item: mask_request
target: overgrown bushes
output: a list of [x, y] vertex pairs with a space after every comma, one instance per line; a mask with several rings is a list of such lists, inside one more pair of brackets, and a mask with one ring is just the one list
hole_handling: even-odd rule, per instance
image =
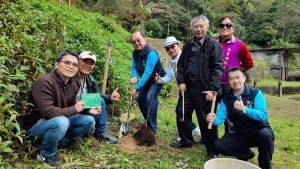
[[[105, 52], [108, 40], [112, 40], [113, 45], [109, 70], [108, 85], [107, 93], [110, 93], [115, 87], [119, 87], [121, 95], [125, 96], [129, 91], [129, 83], [131, 64], [131, 54], [132, 48], [128, 41], [129, 37], [129, 33], [123, 30], [123, 28], [112, 19], [96, 14], [89, 13], [76, 9], [46, 1], [34, 0], [17, 0], [13, 1], [6, 1], [0, 4], [0, 27], [1, 31], [0, 36], [0, 159], [10, 158], [17, 158], [20, 152], [18, 151], [29, 145], [23, 143], [24, 134], [20, 129], [17, 119], [18, 114], [23, 113], [28, 105], [27, 98], [27, 94], [30, 90], [33, 83], [37, 77], [53, 69], [54, 62], [58, 52], [64, 49], [70, 49], [78, 52], [88, 50], [96, 53], [98, 60], [95, 74], [100, 86], [103, 78], [102, 72], [105, 60]], [[119, 106], [122, 106], [122, 99]], [[0, 165], [4, 163], [0, 160]], [[25, 152], [23, 156], [28, 155]]]

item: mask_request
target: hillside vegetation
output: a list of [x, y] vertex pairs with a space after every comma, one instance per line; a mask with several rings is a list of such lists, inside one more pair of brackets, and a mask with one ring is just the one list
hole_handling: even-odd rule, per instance
[[[101, 86], [107, 41], [112, 40], [113, 44], [109, 69], [108, 86], [107, 93], [110, 93], [114, 88], [119, 87], [121, 95], [125, 95], [129, 90], [129, 82], [131, 66], [131, 56], [132, 48], [129, 39], [130, 34], [126, 31], [112, 18], [105, 17], [97, 13], [89, 13], [75, 8], [57, 4], [52, 2], [36, 0], [5, 0], [0, 5], [0, 27], [1, 31], [0, 36], [0, 164], [3, 157], [15, 158], [19, 155], [17, 150], [27, 148], [26, 143], [23, 139], [23, 134], [16, 119], [18, 114], [25, 112], [28, 105], [27, 96], [35, 79], [41, 75], [53, 69], [55, 60], [59, 52], [64, 49], [70, 49], [77, 52], [89, 50], [95, 53], [98, 59], [95, 75]], [[122, 101], [117, 105], [122, 106]]]
[[[46, 168], [34, 159], [38, 148], [31, 145], [20, 128], [17, 118], [19, 114], [25, 113], [28, 106], [27, 97], [33, 83], [39, 76], [52, 70], [58, 53], [64, 49], [70, 49], [78, 52], [89, 50], [96, 54], [98, 60], [94, 74], [100, 86], [102, 85], [103, 71], [108, 40], [112, 40], [112, 47], [107, 88], [107, 93], [118, 87], [122, 97], [120, 102], [110, 107], [116, 116], [126, 110], [129, 98], [128, 94], [130, 90], [129, 80], [131, 75], [131, 57], [132, 47], [129, 41], [130, 33], [123, 29], [117, 18], [111, 15], [104, 16], [98, 13], [92, 13], [49, 0], [2, 0], [0, 4], [0, 126], [0, 168]], [[177, 137], [174, 108], [177, 102], [177, 89], [173, 83], [164, 86], [160, 98], [161, 102], [158, 117], [159, 129], [157, 133], [158, 143], [155, 147], [135, 147], [136, 149], [128, 151], [121, 146], [128, 145], [124, 140], [115, 146], [97, 142], [91, 137], [87, 138], [84, 145], [75, 144], [75, 148], [71, 150], [60, 150], [59, 157], [63, 163], [62, 168], [179, 168], [186, 164], [192, 168], [201, 168], [206, 160], [205, 149], [204, 145], [198, 145], [184, 151], [170, 148], [169, 144]], [[276, 137], [275, 144], [276, 148], [273, 161], [274, 168], [300, 168], [299, 163], [299, 130], [300, 126], [299, 119], [299, 95], [295, 95], [292, 99], [287, 95], [281, 99], [267, 95], [268, 106], [271, 123], [274, 129]], [[157, 48], [162, 60], [167, 56], [162, 46], [163, 40], [148, 39]], [[109, 122], [110, 132], [116, 136], [120, 126], [120, 121], [110, 117]], [[256, 68], [263, 68], [252, 77], [269, 77], [269, 73], [264, 71], [269, 67], [262, 63], [258, 63]], [[136, 123], [144, 121], [137, 107], [133, 107], [133, 111], [137, 116]], [[257, 157], [250, 162], [257, 164]], [[188, 1], [192, 3], [201, 1]], [[120, 4], [127, 6], [126, 2]], [[77, 6], [81, 1], [77, 0]], [[105, 2], [117, 2], [114, 0]], [[197, 4], [201, 6], [202, 2]]]

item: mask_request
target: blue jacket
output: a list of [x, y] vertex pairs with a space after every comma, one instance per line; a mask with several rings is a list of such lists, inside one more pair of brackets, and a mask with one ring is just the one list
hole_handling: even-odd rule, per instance
[[132, 76], [137, 78], [141, 77], [136, 86], [137, 91], [145, 86], [149, 86], [155, 83], [155, 73], [157, 73], [161, 76], [165, 76], [165, 72], [163, 68], [158, 55], [154, 48], [150, 47], [148, 44], [146, 44], [143, 51], [140, 52], [136, 50], [133, 51], [132, 68]]
[[[265, 98], [263, 94], [260, 90], [254, 88], [250, 88], [245, 86], [243, 93], [239, 96], [235, 96], [231, 93], [223, 98], [220, 104], [220, 106], [216, 114], [216, 118], [213, 124], [218, 125], [223, 124], [227, 116], [233, 124], [232, 131], [239, 131], [243, 132], [254, 131], [263, 127], [268, 126], [267, 113], [266, 103]], [[245, 114], [241, 111], [236, 110], [233, 105], [236, 100], [240, 100], [240, 97], [242, 97], [243, 102], [246, 107]]]

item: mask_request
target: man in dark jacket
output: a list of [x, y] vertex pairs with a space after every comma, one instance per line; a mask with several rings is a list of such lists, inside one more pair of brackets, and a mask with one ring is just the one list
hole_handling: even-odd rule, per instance
[[[205, 16], [201, 15], [193, 18], [191, 21], [191, 28], [194, 36], [186, 42], [183, 48], [183, 50], [177, 65], [177, 80], [180, 90], [184, 92], [184, 121], [181, 120], [183, 115], [182, 106], [182, 95], [176, 109], [177, 117], [177, 125], [179, 134], [181, 138], [180, 142], [172, 143], [171, 146], [177, 148], [188, 147], [192, 146], [193, 142], [191, 127], [191, 115], [195, 109], [196, 113], [201, 131], [202, 141], [206, 146], [207, 150], [208, 159], [215, 158], [217, 154], [214, 150], [213, 143], [218, 138], [216, 126], [209, 130], [208, 128], [208, 124], [206, 120], [206, 116], [210, 111], [212, 98], [213, 100], [214, 93], [220, 91], [220, 78], [223, 73], [224, 66], [223, 57], [223, 52], [222, 48], [217, 41], [209, 37], [207, 34], [209, 23], [208, 19]], [[202, 93], [206, 91], [206, 94]]]
[[58, 143], [63, 146], [65, 145], [69, 145], [73, 140], [87, 132], [95, 126], [95, 119], [89, 115], [78, 114], [84, 109], [84, 105], [82, 101], [74, 101], [79, 88], [72, 77], [77, 74], [78, 66], [78, 56], [74, 52], [66, 50], [61, 52], [58, 57], [55, 64], [55, 70], [37, 79], [37, 80], [33, 85], [32, 90], [29, 97], [29, 101], [35, 105], [26, 116], [23, 116], [23, 129], [27, 130], [27, 134], [35, 141], [33, 142], [41, 143], [40, 151], [37, 155], [37, 159], [53, 167], [59, 166], [59, 161], [56, 155]]
[[224, 123], [226, 116], [233, 124], [232, 133], [226, 133], [222, 138], [215, 142], [215, 148], [223, 154], [234, 156], [242, 160], [247, 160], [252, 158], [256, 155], [251, 151], [250, 147], [258, 147], [259, 156], [258, 157], [259, 166], [263, 169], [272, 169], [271, 161], [274, 150], [274, 133], [268, 122], [265, 97], [261, 91], [257, 89], [245, 86], [246, 77], [245, 72], [242, 68], [237, 67], [229, 70], [227, 73], [228, 80], [231, 90], [229, 94], [223, 97], [218, 110], [216, 114], [209, 113], [207, 117], [207, 121], [212, 122], [216, 126]]
[[[80, 88], [76, 97], [77, 100], [81, 100], [81, 95], [84, 93], [99, 93], [99, 91], [97, 83], [93, 76], [90, 74], [93, 72], [96, 62], [96, 57], [93, 53], [89, 51], [84, 51], [86, 52], [82, 52], [79, 56], [79, 62], [78, 73], [76, 77], [75, 77], [78, 87]], [[107, 133], [107, 123], [106, 104], [110, 104], [114, 101], [118, 101], [120, 97], [120, 94], [116, 91], [119, 89], [115, 89], [117, 90], [113, 91], [112, 95], [109, 95], [101, 94], [99, 108], [96, 108], [86, 109], [82, 112], [93, 115], [95, 119], [96, 124], [95, 125], [95, 131], [94, 136], [97, 140], [102, 141], [102, 140], [108, 142], [106, 143], [115, 144], [117, 141], [117, 139]]]
[[[155, 77], [156, 73], [161, 76], [165, 76], [165, 72], [160, 61], [160, 59], [156, 51], [150, 45], [146, 44], [146, 40], [144, 34], [138, 31], [132, 33], [131, 38], [131, 42], [134, 48], [132, 60], [132, 77], [129, 82], [136, 87], [131, 91], [131, 96], [136, 95], [139, 91], [138, 98], [138, 104], [141, 111], [143, 115], [144, 119], [147, 119], [147, 123], [152, 132], [156, 133], [157, 125], [157, 118], [158, 100], [158, 96], [163, 86], [162, 84], [156, 84]], [[140, 78], [138, 82], [138, 77]]]

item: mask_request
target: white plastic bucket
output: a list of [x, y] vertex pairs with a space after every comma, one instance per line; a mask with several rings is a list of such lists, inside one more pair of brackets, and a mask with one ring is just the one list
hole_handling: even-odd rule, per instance
[[245, 161], [229, 158], [215, 158], [217, 159], [212, 159], [208, 161], [204, 164], [204, 169], [261, 169], [261, 168], [251, 163]]

